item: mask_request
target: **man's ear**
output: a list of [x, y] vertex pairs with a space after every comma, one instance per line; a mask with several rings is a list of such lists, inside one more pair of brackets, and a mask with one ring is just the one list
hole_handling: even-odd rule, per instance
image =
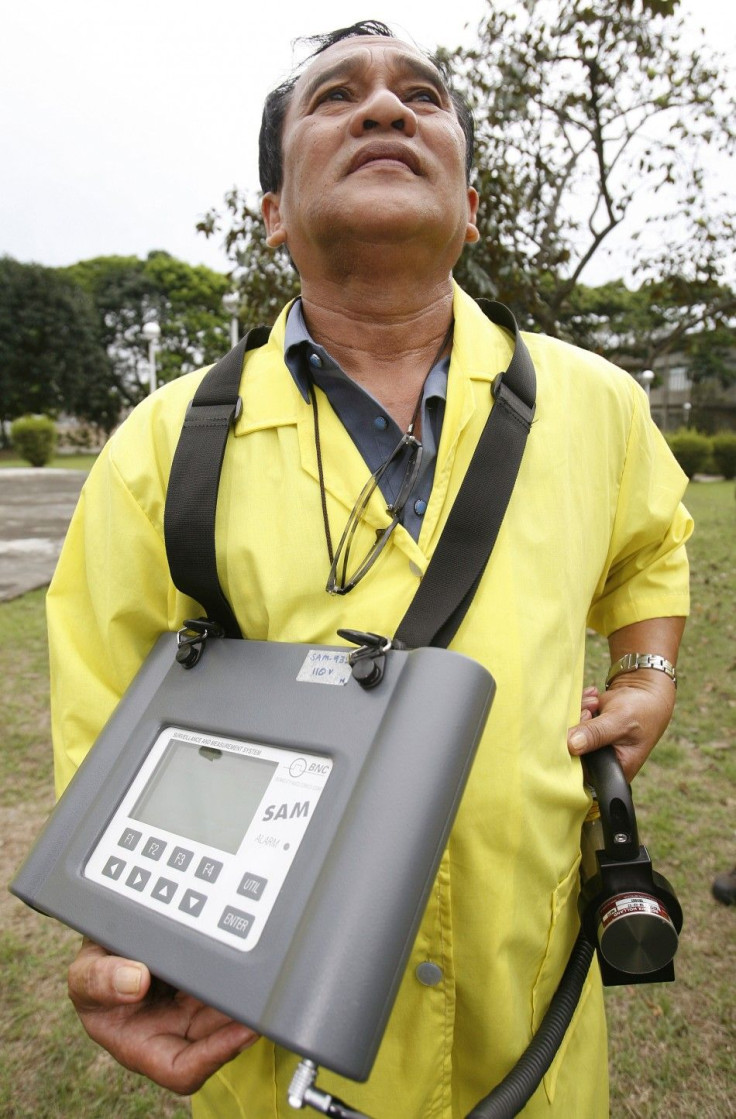
[[281, 216], [279, 195], [268, 191], [262, 198], [261, 209], [267, 235], [266, 244], [273, 249], [287, 242], [287, 231]]
[[471, 187], [467, 191], [468, 203], [468, 222], [466, 228], [465, 243], [475, 243], [480, 239], [480, 235], [476, 223], [479, 201], [479, 196], [477, 191]]

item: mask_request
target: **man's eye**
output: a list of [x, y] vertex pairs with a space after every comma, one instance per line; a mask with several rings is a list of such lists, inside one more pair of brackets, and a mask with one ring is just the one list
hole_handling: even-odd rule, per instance
[[434, 90], [428, 89], [420, 89], [412, 92], [409, 96], [408, 100], [423, 102], [438, 105], [440, 104], [440, 100], [439, 96]]
[[320, 102], [345, 101], [349, 100], [349, 92], [343, 87], [336, 87], [327, 90], [321, 94], [319, 100]]

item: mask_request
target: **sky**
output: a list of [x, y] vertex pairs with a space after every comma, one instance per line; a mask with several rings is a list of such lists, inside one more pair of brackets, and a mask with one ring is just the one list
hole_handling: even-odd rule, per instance
[[[292, 39], [367, 18], [380, 18], [424, 49], [472, 43], [486, 0], [462, 0], [462, 4], [434, 4], [424, 0], [392, 0], [388, 13], [358, 0], [313, 0], [308, 6], [287, 0], [279, 5], [230, 0], [117, 0], [28, 0], [3, 4], [0, 56], [0, 254], [56, 267], [100, 255], [144, 255], [159, 248], [192, 263], [230, 270], [219, 238], [206, 239], [195, 231], [196, 221], [211, 207], [221, 207], [224, 194], [234, 186], [257, 191], [257, 139], [263, 96], [289, 72], [295, 60]], [[736, 7], [719, 0], [683, 0], [682, 9], [696, 26], [704, 26], [708, 40], [736, 63]]]

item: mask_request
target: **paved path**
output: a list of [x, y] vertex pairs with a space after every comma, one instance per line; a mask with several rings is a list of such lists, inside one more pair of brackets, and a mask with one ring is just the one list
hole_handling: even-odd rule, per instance
[[0, 469], [0, 601], [9, 600], [38, 587], [46, 586], [50, 582], [70, 519], [86, 475], [84, 471], [44, 468]]

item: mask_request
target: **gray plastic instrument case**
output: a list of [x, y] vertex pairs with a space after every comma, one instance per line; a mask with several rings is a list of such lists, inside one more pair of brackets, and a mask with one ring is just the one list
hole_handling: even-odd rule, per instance
[[[343, 684], [329, 687], [313, 679], [297, 679], [314, 646], [210, 638], [198, 665], [187, 671], [175, 662], [176, 634], [162, 635], [61, 800], [10, 888], [22, 901], [84, 933], [114, 953], [146, 962], [154, 975], [202, 999], [291, 1050], [352, 1079], [363, 1080], [369, 1075], [455, 816], [496, 688], [490, 674], [475, 661], [444, 649], [392, 650], [386, 654], [385, 676], [377, 687], [366, 691], [347, 673]], [[163, 728], [174, 727], [298, 752], [330, 759], [332, 767], [255, 946], [249, 951], [214, 939], [169, 917], [177, 904], [143, 907], [134, 891], [118, 892], [84, 876], [84, 868]]]

